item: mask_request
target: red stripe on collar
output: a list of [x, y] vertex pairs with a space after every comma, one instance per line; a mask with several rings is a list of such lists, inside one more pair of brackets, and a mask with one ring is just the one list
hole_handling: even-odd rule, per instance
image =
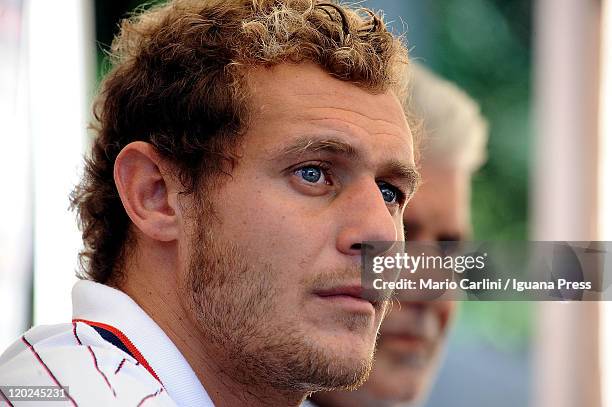
[[98, 322], [81, 319], [73, 319], [72, 322], [81, 322], [91, 326], [101, 328], [106, 330], [110, 332], [116, 336], [122, 343], [132, 354], [137, 361], [145, 367], [158, 382], [163, 385], [163, 384], [154, 370], [136, 347], [125, 334], [118, 329], [110, 325]]

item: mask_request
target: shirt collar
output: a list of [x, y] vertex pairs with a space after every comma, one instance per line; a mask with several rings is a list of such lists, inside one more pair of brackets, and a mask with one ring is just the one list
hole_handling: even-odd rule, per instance
[[123, 333], [135, 346], [157, 374], [171, 398], [179, 405], [200, 405], [208, 407], [214, 407], [213, 403], [192, 369], [181, 353], [165, 333], [131, 297], [119, 290], [102, 284], [87, 280], [79, 280], [72, 289], [73, 319], [82, 319], [110, 325]]

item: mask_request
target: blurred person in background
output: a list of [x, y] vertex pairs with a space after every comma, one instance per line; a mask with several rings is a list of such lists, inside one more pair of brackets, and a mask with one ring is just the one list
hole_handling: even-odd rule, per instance
[[407, 49], [372, 11], [310, 0], [176, 0], [139, 14], [122, 23], [121, 32], [113, 44], [113, 68], [103, 82], [97, 106], [97, 133], [82, 182], [72, 197], [83, 229], [84, 276], [73, 288], [73, 323], [33, 327], [0, 356], [0, 385], [66, 386], [67, 404], [82, 405], [297, 406], [312, 391], [357, 387], [366, 379], [370, 369], [377, 333], [388, 302], [361, 299], [360, 266], [362, 241], [403, 241], [402, 214], [420, 179], [413, 160], [412, 132], [403, 108], [407, 91]]
[[[413, 62], [411, 66], [412, 108], [423, 119], [424, 137], [421, 148], [421, 171], [423, 183], [403, 213], [406, 241], [437, 242], [448, 242], [465, 240], [471, 236], [470, 205], [471, 176], [485, 162], [488, 127], [476, 102], [456, 86], [433, 73], [423, 66]], [[421, 401], [427, 394], [436, 372], [456, 303], [449, 301], [407, 302], [395, 303], [381, 327], [372, 372], [364, 385], [355, 391], [316, 392], [309, 401], [320, 407], [387, 407], [411, 404]]]

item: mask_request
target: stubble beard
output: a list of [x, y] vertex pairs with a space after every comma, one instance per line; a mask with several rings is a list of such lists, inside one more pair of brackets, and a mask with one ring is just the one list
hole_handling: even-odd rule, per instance
[[[193, 240], [184, 291], [187, 307], [206, 341], [221, 350], [221, 360], [216, 361], [231, 380], [248, 388], [266, 386], [281, 392], [299, 392], [306, 393], [324, 390], [353, 389], [364, 383], [371, 369], [373, 354], [363, 360], [348, 362], [341, 357], [333, 354], [297, 328], [298, 324], [284, 320], [275, 300], [281, 297], [283, 288], [275, 284], [274, 272], [269, 265], [255, 266], [250, 264], [247, 258], [237, 245], [231, 242], [215, 240], [213, 229], [204, 219], [206, 215], [199, 211], [197, 222], [197, 234]], [[355, 321], [345, 321], [349, 329], [361, 323], [358, 316]], [[381, 304], [378, 310], [384, 312], [385, 304]]]

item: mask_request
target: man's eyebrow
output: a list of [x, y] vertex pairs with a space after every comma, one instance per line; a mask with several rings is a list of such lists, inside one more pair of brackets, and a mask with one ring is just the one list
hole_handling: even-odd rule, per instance
[[386, 176], [399, 179], [406, 186], [409, 191], [409, 197], [411, 197], [420, 185], [421, 181], [421, 176], [415, 166], [406, 164], [399, 161], [394, 160], [387, 163], [383, 171]]
[[[273, 154], [274, 160], [289, 156], [299, 156], [303, 154], [323, 152], [340, 155], [353, 160], [359, 159], [362, 155], [354, 146], [340, 139], [332, 137], [323, 138], [307, 137], [301, 137], [290, 145], [281, 149], [275, 154]], [[391, 160], [384, 164], [382, 172], [384, 176], [396, 178], [406, 185], [411, 195], [415, 192], [420, 183], [421, 177], [414, 165], [410, 165], [397, 160]]]
[[282, 149], [274, 155], [275, 159], [287, 156], [298, 156], [303, 154], [323, 152], [338, 154], [350, 159], [356, 159], [360, 157], [359, 151], [352, 145], [342, 140], [333, 137], [323, 138], [302, 137], [297, 139], [294, 143]]

